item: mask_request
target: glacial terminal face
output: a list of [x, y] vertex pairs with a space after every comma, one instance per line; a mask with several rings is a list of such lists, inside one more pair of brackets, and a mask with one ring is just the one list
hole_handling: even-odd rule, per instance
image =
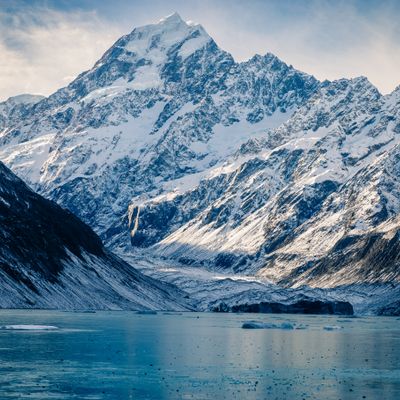
[[221, 303], [211, 310], [215, 312], [232, 312], [259, 313], [294, 314], [305, 314], [348, 315], [353, 315], [354, 311], [352, 306], [349, 302], [337, 301], [304, 300], [303, 300], [301, 300], [291, 304], [286, 304], [274, 302], [264, 302], [253, 304], [240, 304], [229, 306], [225, 303]]

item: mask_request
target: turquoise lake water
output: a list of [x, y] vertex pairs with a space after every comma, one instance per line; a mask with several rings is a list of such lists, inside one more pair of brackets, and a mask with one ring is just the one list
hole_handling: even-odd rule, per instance
[[[16, 311], [2, 310], [0, 314], [0, 326], [13, 325], [51, 325], [59, 329], [46, 331], [40, 330], [0, 329], [0, 399], [24, 398], [29, 399], [315, 399], [396, 399], [400, 399], [400, 320], [396, 318], [352, 318], [321, 316], [192, 313], [174, 314], [140, 315], [130, 312], [70, 313], [46, 311]], [[292, 330], [272, 329], [241, 329], [243, 322], [250, 320], [279, 325], [287, 322], [305, 328]], [[323, 329], [334, 326], [333, 330]]]

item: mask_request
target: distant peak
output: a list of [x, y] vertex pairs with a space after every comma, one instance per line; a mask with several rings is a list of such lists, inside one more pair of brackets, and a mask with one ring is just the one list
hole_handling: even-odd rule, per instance
[[398, 85], [393, 91], [392, 93], [400, 94], [400, 85]]
[[287, 65], [285, 63], [272, 53], [269, 52], [264, 55], [256, 54], [248, 60], [250, 61], [248, 62], [255, 62], [260, 63], [258, 62], [267, 63], [272, 63], [276, 62]]
[[267, 52], [263, 57], [268, 60], [277, 60], [282, 62], [276, 55], [270, 52]]
[[287, 64], [278, 57], [273, 54], [268, 52], [264, 55], [256, 54], [247, 61], [246, 61], [241, 64], [245, 65], [249, 64], [250, 65], [254, 64], [267, 69], [277, 70], [280, 69], [287, 69], [295, 71], [302, 73], [294, 69], [292, 65]]
[[7, 98], [6, 102], [17, 104], [34, 104], [40, 101], [45, 98], [45, 96], [32, 94], [22, 94], [14, 96]]
[[335, 96], [340, 93], [346, 95], [351, 92], [353, 93], [358, 97], [372, 96], [373, 98], [377, 99], [382, 96], [378, 89], [364, 76], [358, 76], [360, 77], [348, 78], [343, 78], [331, 81], [326, 80], [322, 83], [321, 88], [323, 89], [322, 94], [323, 96], [327, 94], [330, 96], [335, 95]]
[[382, 95], [381, 94], [375, 85], [365, 76], [360, 76], [350, 79], [350, 81], [352, 84], [358, 88], [363, 87], [367, 89], [368, 90], [372, 90], [376, 92], [380, 95]]
[[350, 81], [356, 83], [360, 83], [365, 84], [372, 85], [368, 78], [365, 76], [356, 76], [358, 77], [351, 78]]

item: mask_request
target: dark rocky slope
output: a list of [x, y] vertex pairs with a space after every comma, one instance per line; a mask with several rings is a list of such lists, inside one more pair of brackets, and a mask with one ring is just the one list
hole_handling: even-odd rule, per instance
[[45, 199], [35, 193], [0, 162], [0, 307], [15, 308], [94, 309], [186, 309], [191, 308], [184, 294], [172, 285], [163, 284], [143, 275], [104, 248], [100, 239], [93, 231], [70, 212], [63, 209], [55, 203]]

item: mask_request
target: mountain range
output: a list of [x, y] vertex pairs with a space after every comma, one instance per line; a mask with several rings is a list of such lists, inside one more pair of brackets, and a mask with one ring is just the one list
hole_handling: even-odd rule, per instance
[[[288, 65], [272, 54], [256, 55], [246, 62], [236, 62], [230, 54], [222, 50], [200, 25], [183, 21], [176, 12], [154, 24], [137, 28], [117, 41], [90, 70], [82, 73], [66, 87], [47, 97], [22, 95], [0, 103], [0, 159], [37, 192], [78, 216], [97, 233], [107, 248], [152, 276], [180, 286], [208, 309], [222, 299], [230, 304], [258, 301], [274, 287], [283, 296], [292, 291], [311, 291], [315, 297], [333, 296], [365, 306], [363, 312], [394, 314], [399, 312], [400, 158], [400, 87], [384, 96], [364, 77], [323, 82]], [[225, 290], [214, 287], [223, 281]]]

